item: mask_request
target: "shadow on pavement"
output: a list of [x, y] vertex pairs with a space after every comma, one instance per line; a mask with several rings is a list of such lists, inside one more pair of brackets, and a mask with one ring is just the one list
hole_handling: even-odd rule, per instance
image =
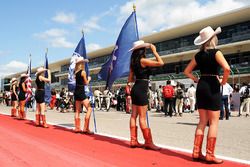
[[197, 123], [193, 123], [181, 122], [177, 122], [176, 124], [189, 125], [193, 126], [197, 126]]

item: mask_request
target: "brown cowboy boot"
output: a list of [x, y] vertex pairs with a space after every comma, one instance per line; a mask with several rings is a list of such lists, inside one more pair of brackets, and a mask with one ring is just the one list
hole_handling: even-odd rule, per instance
[[223, 163], [223, 160], [217, 159], [214, 154], [215, 147], [216, 141], [216, 137], [208, 137], [207, 140], [206, 155], [206, 162], [210, 164], [219, 164]]
[[48, 126], [46, 122], [46, 118], [45, 115], [41, 115], [42, 121], [43, 122], [42, 125], [44, 128], [48, 128]]
[[202, 153], [202, 146], [204, 135], [195, 135], [194, 144], [192, 157], [193, 159], [193, 161], [205, 161], [205, 157]]
[[133, 127], [130, 127], [130, 132], [131, 136], [130, 147], [132, 148], [136, 148], [136, 147], [140, 148], [144, 146], [138, 142], [137, 137], [137, 128], [138, 130], [137, 126]]
[[14, 117], [14, 113], [15, 111], [14, 110], [16, 109], [12, 108], [11, 111], [11, 117]]
[[93, 132], [89, 130], [89, 121], [90, 119], [85, 117], [84, 127], [83, 132], [85, 134], [90, 135], [95, 134]]
[[75, 118], [75, 127], [74, 132], [76, 133], [80, 133], [81, 132], [80, 125], [80, 118]]
[[18, 113], [18, 119], [20, 119], [21, 121], [22, 117], [22, 112], [19, 108]]
[[145, 140], [145, 144], [144, 145], [145, 149], [155, 150], [156, 151], [161, 149], [162, 148], [158, 147], [155, 145], [154, 144], [152, 140], [152, 137], [150, 128], [144, 128], [146, 129], [142, 129], [143, 135]]
[[35, 124], [36, 126], [40, 126], [41, 125], [40, 120], [40, 114], [37, 114], [35, 115], [36, 119]]
[[26, 113], [23, 109], [22, 114], [22, 119], [25, 120], [26, 118]]
[[17, 117], [17, 109], [15, 107], [13, 110], [13, 117]]
[[20, 118], [20, 120], [24, 120], [25, 114], [24, 116], [25, 112], [22, 110], [20, 110], [19, 120]]

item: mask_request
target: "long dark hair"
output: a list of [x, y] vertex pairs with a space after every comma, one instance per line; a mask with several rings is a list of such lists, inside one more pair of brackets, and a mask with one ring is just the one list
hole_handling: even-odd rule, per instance
[[136, 69], [138, 65], [137, 61], [138, 62], [141, 58], [146, 58], [146, 49], [144, 48], [141, 48], [134, 50], [131, 56], [131, 61], [130, 66], [132, 70]]
[[23, 83], [26, 79], [26, 77], [21, 77], [20, 79], [20, 83]]

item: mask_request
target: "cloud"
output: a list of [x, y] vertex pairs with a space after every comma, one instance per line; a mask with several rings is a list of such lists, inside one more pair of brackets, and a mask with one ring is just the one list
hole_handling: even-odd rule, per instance
[[108, 10], [104, 12], [99, 14], [100, 15], [90, 17], [88, 20], [83, 23], [84, 32], [88, 32], [97, 31], [95, 30], [100, 31], [104, 31], [105, 29], [103, 25], [102, 27], [100, 22], [101, 22], [103, 18], [109, 15], [113, 14], [114, 10], [116, 10], [117, 6], [116, 5], [112, 7]]
[[66, 30], [62, 29], [53, 28], [40, 33], [36, 33], [35, 32], [34, 37], [47, 41], [52, 47], [61, 48], [72, 48], [76, 45], [75, 44], [68, 41], [67, 41], [66, 37], [68, 34], [68, 32]]
[[69, 42], [63, 37], [57, 37], [59, 38], [55, 38], [50, 41], [51, 45], [53, 46], [51, 47], [59, 48], [63, 47], [64, 48], [72, 48], [76, 45], [73, 43]]
[[100, 17], [94, 16], [92, 17], [87, 21], [83, 24], [84, 30], [84, 32], [92, 32], [94, 30], [102, 30], [102, 28], [99, 24], [98, 21], [99, 23]]
[[89, 52], [100, 49], [102, 47], [98, 44], [93, 43], [89, 44], [86, 46], [87, 52]]
[[53, 17], [52, 20], [56, 22], [67, 24], [70, 24], [75, 22], [75, 14], [71, 13], [68, 13], [60, 12], [56, 14], [57, 15]]
[[60, 37], [66, 35], [68, 32], [62, 29], [52, 28], [54, 29], [50, 29], [40, 33], [35, 33], [34, 36], [38, 38], [44, 39], [48, 39], [52, 37]]
[[27, 68], [27, 64], [24, 63], [19, 61], [13, 60], [7, 64], [4, 64], [0, 65], [0, 76], [3, 77], [7, 75], [13, 74], [19, 72], [25, 71]]
[[140, 32], [145, 35], [157, 31], [164, 30], [162, 29], [173, 27], [187, 23], [200, 19], [215, 15], [231, 10], [239, 8], [245, 6], [250, 3], [250, 1], [242, 0], [210, 0], [205, 3], [201, 3], [197, 0], [156, 0], [152, 1], [148, 0], [137, 0], [133, 1], [130, 1], [120, 7], [120, 15], [118, 19], [119, 20], [123, 19], [128, 17], [132, 10], [133, 3], [135, 3], [137, 7], [136, 9], [137, 13], [137, 20], [139, 31]]

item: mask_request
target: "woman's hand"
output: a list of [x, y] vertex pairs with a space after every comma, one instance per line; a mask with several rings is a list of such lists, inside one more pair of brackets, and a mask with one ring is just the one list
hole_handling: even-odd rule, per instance
[[91, 77], [89, 75], [88, 77], [88, 81], [91, 81]]
[[153, 53], [157, 52], [156, 51], [156, 49], [155, 45], [151, 44], [150, 47]]

